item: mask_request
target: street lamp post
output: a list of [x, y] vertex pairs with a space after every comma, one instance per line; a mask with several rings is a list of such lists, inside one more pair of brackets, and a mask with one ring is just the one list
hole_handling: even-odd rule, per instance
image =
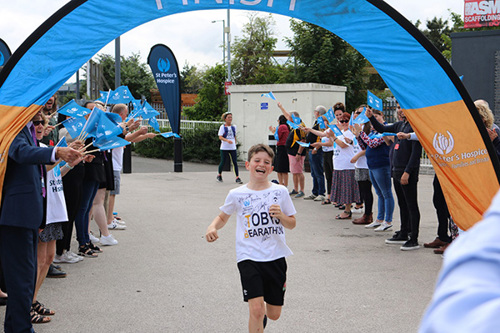
[[221, 22], [223, 23], [223, 64], [225, 64], [225, 54], [226, 50], [225, 33], [225, 20], [213, 20], [212, 23]]

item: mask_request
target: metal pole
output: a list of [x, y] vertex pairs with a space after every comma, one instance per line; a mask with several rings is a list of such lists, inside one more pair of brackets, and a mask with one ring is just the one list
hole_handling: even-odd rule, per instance
[[76, 97], [76, 100], [80, 100], [80, 89], [79, 74], [79, 70], [77, 70], [76, 73], [76, 89], [75, 93]]
[[120, 45], [120, 37], [119, 37], [115, 39], [115, 89], [119, 87], [121, 84], [121, 64]]
[[223, 66], [225, 63], [225, 57], [226, 47], [225, 43], [226, 45], [225, 38], [225, 20], [222, 20], [223, 24]]
[[[227, 80], [231, 83], [231, 65], [230, 42], [231, 38], [230, 29], [230, 10], [228, 7], [227, 12], [227, 35], [228, 33], [227, 40], [227, 46], [228, 44], [227, 51], [227, 76], [228, 76]], [[231, 105], [230, 103], [231, 99], [231, 95], [228, 95], [228, 112], [231, 112]]]

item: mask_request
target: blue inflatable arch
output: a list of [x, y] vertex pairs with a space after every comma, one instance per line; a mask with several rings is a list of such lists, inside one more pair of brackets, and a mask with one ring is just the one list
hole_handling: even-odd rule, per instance
[[[45, 22], [16, 50], [0, 74], [0, 153], [4, 157], [13, 138], [46, 100], [86, 62], [104, 46], [117, 37], [142, 24], [169, 15], [197, 10], [226, 9], [252, 10], [286, 15], [318, 25], [334, 33], [352, 45], [375, 67], [402, 106], [432, 161], [440, 179], [448, 202], [456, 220], [465, 229], [479, 220], [498, 188], [499, 164], [491, 142], [479, 116], [465, 88], [449, 64], [428, 40], [408, 21], [385, 2], [377, 0], [124, 0], [117, 1], [101, 0], [73, 0], [60, 9]], [[435, 136], [442, 133], [453, 136], [454, 146], [450, 154], [439, 154], [444, 151], [436, 147]], [[0, 177], [4, 176], [6, 159], [0, 158]], [[480, 162], [468, 158], [470, 152], [472, 158], [482, 157]]]

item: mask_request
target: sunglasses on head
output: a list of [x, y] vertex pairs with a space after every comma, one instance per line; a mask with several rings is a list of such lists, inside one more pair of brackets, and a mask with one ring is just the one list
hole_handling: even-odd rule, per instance
[[343, 123], [347, 123], [350, 121], [348, 120], [341, 120], [338, 122]]
[[45, 124], [44, 123], [44, 121], [42, 120], [35, 120], [37, 121], [33, 121], [33, 125], [36, 126]]

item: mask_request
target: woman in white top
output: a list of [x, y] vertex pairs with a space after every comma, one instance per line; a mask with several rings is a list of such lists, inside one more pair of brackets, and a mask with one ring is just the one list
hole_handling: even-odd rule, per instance
[[227, 112], [222, 115], [222, 119], [225, 123], [219, 128], [218, 136], [221, 141], [220, 151], [221, 159], [218, 170], [217, 181], [222, 183], [222, 170], [224, 166], [226, 158], [230, 158], [233, 165], [233, 169], [235, 173], [236, 178], [235, 183], [242, 184], [239, 174], [237, 162], [236, 145], [236, 126], [232, 124], [232, 113]]

